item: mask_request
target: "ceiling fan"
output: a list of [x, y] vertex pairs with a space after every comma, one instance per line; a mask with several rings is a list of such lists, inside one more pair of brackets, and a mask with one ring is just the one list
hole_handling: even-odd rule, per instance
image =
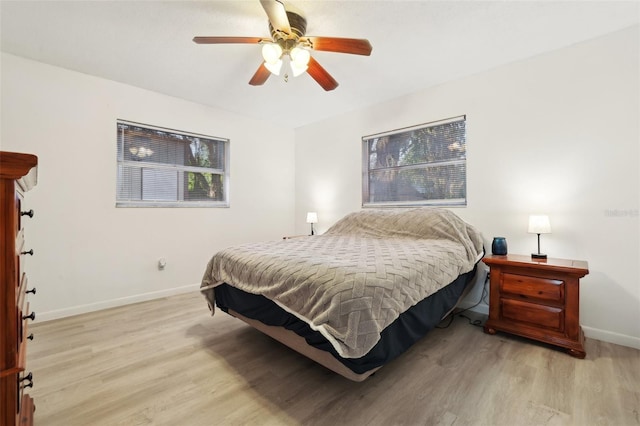
[[194, 42], [198, 44], [263, 44], [262, 53], [264, 61], [248, 83], [255, 86], [264, 84], [271, 74], [279, 75], [283, 64], [283, 58], [289, 61], [292, 72], [296, 77], [306, 71], [326, 92], [335, 89], [338, 85], [337, 81], [311, 56], [309, 50], [336, 52], [369, 56], [372, 48], [368, 40], [364, 39], [311, 36], [306, 36], [306, 19], [299, 14], [286, 9], [284, 3], [279, 0], [259, 0], [267, 15], [271, 38], [255, 37], [233, 37], [199, 36], [193, 38]]

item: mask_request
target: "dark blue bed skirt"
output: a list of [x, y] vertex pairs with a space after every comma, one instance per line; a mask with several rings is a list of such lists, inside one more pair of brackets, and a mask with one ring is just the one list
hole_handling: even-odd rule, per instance
[[226, 284], [215, 287], [215, 299], [217, 307], [226, 312], [230, 309], [250, 319], [258, 320], [267, 325], [284, 327], [304, 338], [309, 345], [330, 353], [339, 361], [355, 373], [360, 374], [387, 363], [401, 354], [435, 327], [456, 304], [466, 287], [472, 283], [477, 267], [477, 263], [473, 270], [460, 276], [447, 286], [408, 309], [382, 331], [380, 340], [367, 354], [360, 358], [342, 358], [324, 336], [319, 332], [312, 330], [308, 324], [287, 312], [272, 301], [260, 295], [251, 294]]

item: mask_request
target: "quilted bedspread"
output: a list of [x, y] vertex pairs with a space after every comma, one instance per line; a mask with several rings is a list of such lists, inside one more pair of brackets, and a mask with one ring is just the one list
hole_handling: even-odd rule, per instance
[[213, 288], [223, 282], [250, 293], [263, 295], [309, 324], [311, 328], [322, 333], [343, 358], [358, 358], [366, 354], [380, 339], [380, 332], [406, 310], [451, 282], [461, 274], [469, 272], [483, 255], [483, 238], [477, 230], [450, 211], [436, 208], [365, 210], [347, 215], [322, 235], [240, 245], [225, 249], [215, 254], [208, 264], [201, 285], [201, 290], [213, 305]]

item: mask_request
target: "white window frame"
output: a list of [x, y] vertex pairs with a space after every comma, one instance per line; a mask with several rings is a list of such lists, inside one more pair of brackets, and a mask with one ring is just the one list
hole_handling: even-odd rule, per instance
[[[171, 129], [118, 119], [117, 124], [117, 136], [116, 141], [117, 153], [116, 207], [229, 207], [229, 190], [230, 186], [229, 171], [230, 158], [229, 139]], [[151, 158], [142, 162], [125, 159], [124, 137], [120, 134], [121, 125], [135, 127], [183, 137], [187, 140], [194, 139], [204, 139], [224, 144], [224, 168], [212, 168], [169, 163], [153, 162]], [[204, 173], [222, 176], [223, 200], [184, 200], [184, 176], [183, 172]], [[154, 184], [165, 180], [170, 187], [175, 189], [175, 197], [169, 195], [169, 191], [155, 191], [156, 196], [149, 200], [144, 199], [145, 188], [143, 176], [155, 176]], [[138, 186], [140, 190], [140, 199], [129, 199], [121, 197], [121, 185]], [[127, 181], [124, 172], [125, 166], [132, 170], [139, 170], [140, 182]], [[168, 172], [176, 174], [175, 183], [166, 181]]]
[[[446, 119], [375, 134], [362, 137], [362, 207], [402, 207], [425, 206], [455, 207], [466, 206], [467, 202], [466, 169], [466, 115]], [[464, 154], [459, 158], [443, 161], [425, 162], [417, 164], [397, 165], [392, 162], [386, 167], [379, 167], [374, 170], [370, 170], [371, 153], [370, 148], [370, 142], [375, 142], [383, 137], [408, 135], [417, 130], [432, 128], [461, 121], [464, 125], [464, 132], [461, 143], [458, 147]], [[416, 169], [427, 169], [435, 167], [458, 166], [463, 165], [464, 176], [457, 175], [451, 177], [463, 182], [464, 195], [460, 198], [439, 198], [415, 200], [401, 200], [371, 201], [370, 184], [371, 174], [388, 172], [390, 174], [405, 170]]]

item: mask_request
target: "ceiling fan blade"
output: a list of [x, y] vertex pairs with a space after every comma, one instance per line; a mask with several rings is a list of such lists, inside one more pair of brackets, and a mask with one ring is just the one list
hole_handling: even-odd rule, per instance
[[267, 15], [272, 27], [276, 30], [286, 33], [288, 35], [292, 33], [292, 31], [284, 4], [278, 0], [260, 0], [261, 4]]
[[[204, 36], [198, 36], [193, 38], [193, 41], [198, 44], [255, 44], [259, 43], [265, 39], [260, 37], [220, 37], [212, 36], [214, 37]], [[266, 40], [271, 41], [267, 39]]]
[[337, 81], [332, 77], [312, 56], [309, 61], [308, 66], [307, 73], [326, 91], [330, 91], [335, 89], [338, 85]]
[[319, 51], [328, 51], [342, 53], [354, 54], [367, 56], [371, 55], [372, 47], [370, 43], [367, 39], [340, 38], [334, 37], [317, 37], [312, 36], [301, 38], [300, 42], [310, 42], [313, 49]]
[[262, 63], [249, 82], [250, 85], [256, 86], [263, 85], [269, 77], [271, 73], [264, 65], [264, 63]]

